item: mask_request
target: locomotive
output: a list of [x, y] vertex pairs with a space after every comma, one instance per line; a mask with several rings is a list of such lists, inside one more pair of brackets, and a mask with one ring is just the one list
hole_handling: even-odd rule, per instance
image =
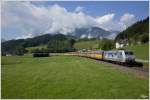
[[124, 63], [131, 63], [135, 62], [135, 57], [132, 51], [129, 51], [119, 50], [117, 51], [104, 51], [103, 58], [104, 60], [113, 62]]

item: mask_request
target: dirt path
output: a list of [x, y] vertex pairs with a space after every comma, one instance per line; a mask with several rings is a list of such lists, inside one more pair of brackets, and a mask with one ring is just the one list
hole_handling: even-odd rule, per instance
[[138, 77], [146, 79], [149, 79], [149, 70], [145, 69], [144, 69], [141, 67], [129, 67], [121, 65], [119, 65], [115, 64], [102, 61], [97, 60], [98, 62], [107, 64], [118, 70], [119, 70], [125, 73], [130, 73], [136, 75]]

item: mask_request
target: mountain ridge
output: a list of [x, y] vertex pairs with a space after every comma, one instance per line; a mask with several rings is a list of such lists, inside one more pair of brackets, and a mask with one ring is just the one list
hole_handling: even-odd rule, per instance
[[79, 28], [74, 31], [76, 32], [73, 32], [73, 35], [79, 38], [95, 38], [100, 39], [107, 38], [111, 33], [110, 32], [98, 27], [91, 27], [89, 28]]

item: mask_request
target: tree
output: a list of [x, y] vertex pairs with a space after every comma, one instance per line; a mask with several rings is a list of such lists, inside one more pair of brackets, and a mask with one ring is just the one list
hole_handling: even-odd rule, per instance
[[102, 40], [100, 47], [102, 50], [110, 50], [114, 48], [114, 42], [111, 40]]
[[51, 39], [48, 44], [47, 48], [48, 48], [50, 52], [66, 52], [73, 51], [74, 50], [73, 46], [75, 42], [75, 40], [71, 39], [61, 40], [59, 39], [55, 40], [57, 39], [53, 40], [55, 39]]
[[149, 40], [149, 34], [145, 33], [146, 34], [141, 35], [141, 42], [144, 43], [148, 42]]

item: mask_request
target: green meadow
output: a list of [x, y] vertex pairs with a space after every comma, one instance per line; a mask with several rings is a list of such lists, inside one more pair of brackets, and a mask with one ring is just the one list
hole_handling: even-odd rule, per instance
[[126, 47], [127, 50], [132, 50], [134, 53], [136, 57], [136, 58], [146, 60], [150, 59], [149, 58], [149, 43], [144, 43], [146, 44], [136, 45]]
[[74, 44], [74, 48], [79, 49], [86, 48], [90, 49], [91, 48], [99, 48], [99, 44], [102, 42], [99, 40], [92, 40], [90, 41], [83, 41], [77, 42]]
[[3, 99], [8, 99], [27, 98], [31, 99], [32, 98], [37, 98], [41, 99], [46, 98], [61, 98], [65, 99], [68, 98], [77, 98], [84, 99], [89, 98], [93, 99], [100, 98], [131, 98], [129, 99], [136, 98], [140, 98], [143, 96], [148, 96], [149, 92], [149, 83], [147, 79], [138, 78], [138, 77], [131, 74], [127, 74], [113, 68], [109, 65], [101, 63], [95, 60], [80, 57], [72, 56], [58, 56], [38, 58], [34, 58], [31, 56], [11, 56], [9, 57], [2, 57], [1, 76], [1, 94]]

